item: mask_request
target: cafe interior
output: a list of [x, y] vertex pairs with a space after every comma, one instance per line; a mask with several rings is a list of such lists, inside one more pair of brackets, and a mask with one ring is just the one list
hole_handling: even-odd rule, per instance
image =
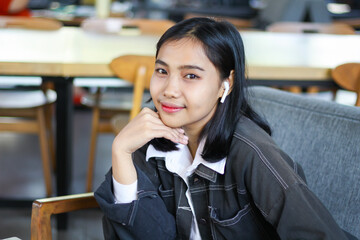
[[[149, 101], [149, 83], [153, 70], [155, 46], [162, 33], [181, 20], [198, 16], [228, 20], [238, 29], [244, 41], [247, 65], [247, 75], [250, 87], [255, 89], [254, 105], [264, 114], [274, 131], [292, 126], [298, 130], [284, 136], [274, 135], [290, 156], [301, 163], [309, 180], [309, 185], [331, 211], [339, 225], [356, 238], [360, 238], [360, 6], [360, 0], [110, 0], [1, 0], [0, 8], [0, 239], [103, 239], [102, 214], [93, 196], [111, 166], [111, 148], [114, 137], [144, 106], [153, 107]], [[306, 145], [309, 140], [319, 142], [321, 148], [310, 150]], [[344, 199], [340, 207], [336, 206], [336, 198]], [[322, 180], [310, 176], [324, 176]]]

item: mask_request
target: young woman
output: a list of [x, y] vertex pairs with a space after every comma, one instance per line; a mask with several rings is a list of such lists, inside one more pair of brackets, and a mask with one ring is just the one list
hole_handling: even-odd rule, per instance
[[97, 200], [104, 213], [104, 234], [106, 239], [127, 239], [131, 237], [139, 239], [346, 239], [342, 231], [325, 208], [309, 189], [297, 171], [293, 161], [277, 147], [270, 136], [270, 129], [250, 107], [246, 95], [245, 60], [243, 43], [238, 31], [231, 24], [204, 18], [194, 18], [177, 23], [162, 36], [157, 45], [155, 69], [151, 81], [150, 91], [156, 110], [144, 109], [116, 136], [112, 148], [112, 168], [95, 194]]

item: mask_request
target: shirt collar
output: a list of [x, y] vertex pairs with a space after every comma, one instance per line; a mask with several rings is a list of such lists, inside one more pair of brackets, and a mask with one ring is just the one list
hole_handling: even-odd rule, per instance
[[[203, 150], [205, 142], [205, 137], [199, 144], [197, 151], [195, 155], [194, 161], [192, 161], [192, 157], [187, 145], [177, 144], [178, 150], [166, 152], [159, 151], [155, 149], [152, 145], [149, 145], [146, 155], [146, 161], [153, 157], [157, 157], [164, 158], [166, 167], [168, 171], [174, 172], [174, 169], [182, 169], [179, 171], [185, 171], [185, 170], [193, 172], [203, 172], [203, 174], [200, 173], [203, 177], [210, 178], [209, 180], [213, 180], [213, 176], [209, 176], [207, 177], [202, 175], [209, 175], [208, 171], [201, 171], [207, 168], [212, 170], [220, 174], [224, 174], [226, 161], [226, 157], [217, 162], [213, 163], [208, 162], [202, 158], [201, 154]], [[206, 168], [200, 167], [202, 168], [196, 169], [203, 164]]]

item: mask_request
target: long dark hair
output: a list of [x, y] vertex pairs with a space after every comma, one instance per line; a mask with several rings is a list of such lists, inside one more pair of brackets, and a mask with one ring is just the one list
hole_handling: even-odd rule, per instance
[[[232, 70], [234, 71], [232, 90], [223, 103], [218, 102], [217, 108], [213, 117], [203, 128], [199, 140], [206, 136], [204, 148], [201, 156], [208, 162], [216, 162], [227, 156], [230, 148], [232, 137], [237, 123], [241, 116], [246, 116], [262, 128], [269, 134], [271, 134], [270, 127], [252, 109], [249, 105], [247, 99], [247, 80], [245, 74], [245, 56], [243, 42], [238, 30], [231, 24], [225, 21], [218, 21], [208, 18], [191, 18], [178, 23], [166, 31], [157, 43], [156, 58], [160, 49], [166, 42], [179, 40], [185, 38], [189, 38], [200, 42], [204, 48], [206, 55], [213, 64], [220, 74], [220, 79], [224, 80], [229, 77]], [[160, 139], [154, 139], [150, 142], [157, 150], [164, 151], [169, 151], [177, 149], [176, 145], [170, 141], [162, 138]]]

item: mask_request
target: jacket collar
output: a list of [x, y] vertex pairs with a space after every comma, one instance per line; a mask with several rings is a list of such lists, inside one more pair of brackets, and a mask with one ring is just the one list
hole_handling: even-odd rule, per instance
[[155, 158], [160, 159], [165, 161], [165, 165], [168, 171], [175, 172], [172, 170], [178, 168], [182, 165], [188, 166], [192, 165], [190, 168], [194, 172], [198, 175], [212, 182], [216, 181], [217, 174], [224, 174], [226, 161], [226, 158], [214, 163], [208, 162], [202, 158], [201, 154], [203, 150], [205, 139], [203, 139], [200, 143], [196, 152], [194, 160], [193, 160], [187, 145], [177, 144], [178, 150], [166, 152], [159, 151], [155, 149], [152, 145], [149, 145], [146, 155], [146, 162], [151, 158]]

